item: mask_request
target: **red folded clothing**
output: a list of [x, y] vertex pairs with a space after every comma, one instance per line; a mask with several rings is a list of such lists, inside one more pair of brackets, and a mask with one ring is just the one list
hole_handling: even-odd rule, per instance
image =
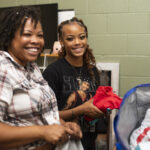
[[101, 111], [106, 112], [107, 110], [107, 108], [114, 109], [119, 109], [122, 99], [117, 95], [114, 92], [113, 94], [113, 90], [112, 87], [108, 86], [99, 86], [97, 90], [96, 89], [96, 93], [93, 98], [94, 99], [93, 104], [98, 107]]
[[[122, 100], [117, 94], [113, 93], [113, 91], [112, 87], [108, 86], [99, 86], [97, 90], [96, 89], [96, 94], [90, 99], [94, 99], [93, 102], [93, 104], [103, 112], [107, 112], [107, 108], [112, 109], [119, 109], [120, 105]], [[85, 117], [87, 121], [88, 120], [90, 121], [93, 120], [87, 117]]]

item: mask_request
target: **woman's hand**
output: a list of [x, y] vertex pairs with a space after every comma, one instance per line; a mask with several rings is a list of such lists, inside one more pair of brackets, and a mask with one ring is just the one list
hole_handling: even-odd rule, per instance
[[93, 105], [93, 100], [88, 100], [88, 101], [81, 105], [81, 109], [83, 113], [83, 115], [85, 115], [91, 118], [98, 118], [102, 116], [103, 114], [103, 112], [99, 110], [96, 106]]
[[73, 122], [66, 122], [64, 125], [65, 127], [70, 129], [74, 132], [71, 134], [69, 134], [70, 138], [74, 139], [78, 139], [82, 138], [82, 133], [80, 128], [78, 124]]
[[65, 127], [66, 126], [60, 125], [56, 125], [56, 124], [54, 125], [40, 126], [42, 132], [41, 133], [41, 137], [48, 142], [55, 145], [58, 144], [60, 144], [64, 143], [69, 140], [69, 136], [67, 135], [72, 135], [73, 133], [74, 132], [70, 129]]

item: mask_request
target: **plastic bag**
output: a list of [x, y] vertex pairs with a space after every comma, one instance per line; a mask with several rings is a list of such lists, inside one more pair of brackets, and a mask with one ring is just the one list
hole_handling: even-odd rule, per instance
[[[130, 137], [130, 146], [131, 150], [135, 150], [135, 147], [137, 150], [137, 147], [141, 148], [139, 147], [144, 146], [144, 144], [145, 142], [145, 145], [147, 145], [146, 143], [149, 142], [150, 140], [150, 109], [147, 109], [147, 111], [144, 119], [141, 124], [141, 126], [133, 131]], [[150, 148], [150, 144], [148, 143], [149, 145], [149, 150]], [[146, 150], [144, 149], [142, 148], [142, 150]]]
[[60, 145], [57, 146], [55, 150], [84, 150], [80, 140], [76, 141], [74, 140], [70, 140], [64, 144]]
[[146, 142], [142, 143], [139, 143], [135, 150], [149, 150], [150, 148], [150, 142]]

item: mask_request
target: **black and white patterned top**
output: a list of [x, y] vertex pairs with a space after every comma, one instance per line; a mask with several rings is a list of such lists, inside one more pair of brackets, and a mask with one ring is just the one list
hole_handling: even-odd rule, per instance
[[[9, 54], [9, 53], [2, 51], [0, 51], [0, 122], [5, 123], [12, 126], [23, 126], [40, 125], [44, 125], [56, 123], [59, 124], [59, 116], [56, 99], [55, 95], [53, 91], [48, 85], [46, 81], [44, 80], [38, 67], [33, 61], [33, 63], [29, 63], [26, 67], [24, 67], [18, 64]], [[27, 149], [30, 150], [35, 148], [39, 146], [39, 145], [43, 145], [44, 141], [38, 141], [36, 142], [35, 142], [13, 150], [23, 150]]]

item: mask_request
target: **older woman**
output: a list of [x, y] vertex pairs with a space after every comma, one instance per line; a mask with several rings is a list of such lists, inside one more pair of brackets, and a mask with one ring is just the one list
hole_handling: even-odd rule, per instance
[[71, 123], [66, 123], [62, 121], [60, 123], [57, 105], [55, 95], [42, 76], [39, 69], [34, 61], [38, 58], [38, 56], [43, 49], [44, 45], [43, 32], [39, 16], [39, 9], [32, 7], [23, 7], [19, 7], [5, 10], [0, 17], [0, 84], [0, 149], [4, 149], [23, 150], [27, 149], [29, 150], [34, 149], [41, 150], [52, 149], [55, 147], [54, 145], [63, 143], [69, 139], [69, 137], [81, 138], [82, 134], [78, 125]]

